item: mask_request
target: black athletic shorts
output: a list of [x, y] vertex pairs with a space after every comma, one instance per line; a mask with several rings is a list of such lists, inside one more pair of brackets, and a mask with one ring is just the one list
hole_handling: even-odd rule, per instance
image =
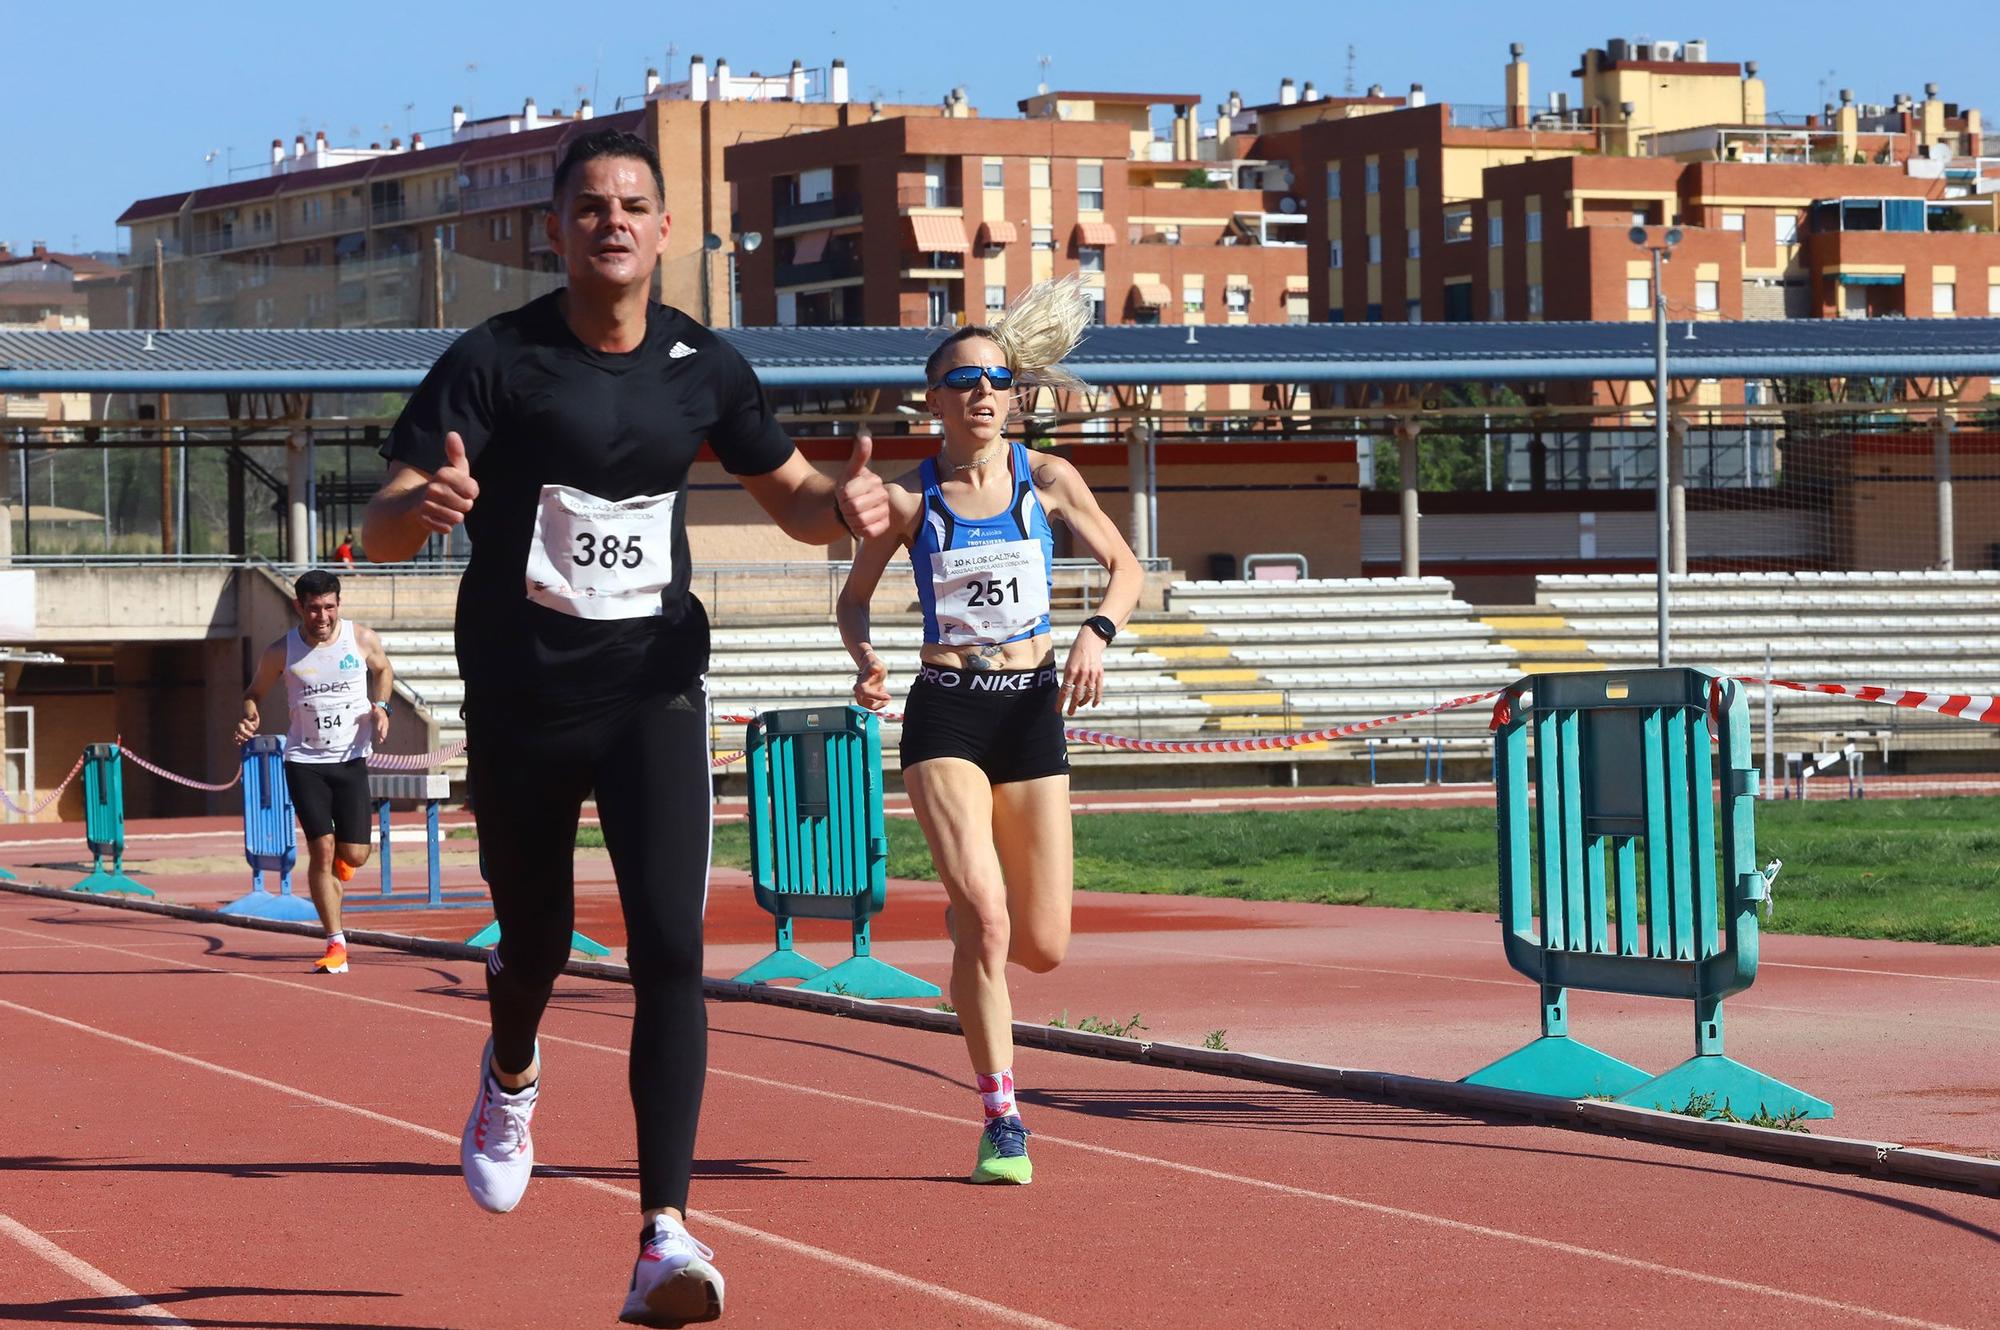
[[900, 747], [902, 769], [932, 758], [961, 758], [975, 763], [994, 785], [1068, 774], [1069, 766], [1060, 706], [1060, 678], [1053, 665], [1027, 670], [1003, 671], [961, 670], [923, 664], [906, 700]]
[[338, 844], [369, 845], [371, 813], [366, 759], [356, 758], [336, 763], [311, 763], [287, 761], [284, 765], [290, 795], [304, 834], [310, 840], [333, 834]]

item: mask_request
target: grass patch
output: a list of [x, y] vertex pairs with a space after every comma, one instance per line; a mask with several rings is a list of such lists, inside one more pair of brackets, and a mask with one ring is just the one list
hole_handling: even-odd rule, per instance
[[[1217, 814], [1118, 813], [1076, 817], [1076, 884], [1079, 889], [1485, 912], [1497, 910], [1497, 864], [1493, 813], [1477, 809], [1319, 810]], [[1760, 803], [1757, 810], [1758, 863], [1783, 858], [1769, 931], [1979, 945], [2000, 944], [2000, 797]], [[909, 818], [888, 820], [890, 876], [933, 881], [936, 873], [919, 829]], [[715, 828], [715, 863], [748, 868], [747, 827], [734, 823]], [[602, 845], [601, 832], [585, 827], [579, 845]]]
[[1809, 1134], [1809, 1129], [1805, 1124], [1805, 1110], [1797, 1108], [1789, 1109], [1784, 1114], [1774, 1115], [1762, 1104], [1755, 1114], [1747, 1118], [1739, 1116], [1733, 1111], [1730, 1103], [1726, 1098], [1718, 1109], [1714, 1094], [1691, 1093], [1687, 1103], [1672, 1110], [1676, 1114], [1804, 1134]]

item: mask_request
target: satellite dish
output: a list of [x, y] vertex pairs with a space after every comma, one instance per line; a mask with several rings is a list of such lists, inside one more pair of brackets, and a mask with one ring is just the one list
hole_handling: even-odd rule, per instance
[[723, 244], [722, 237], [714, 233], [707, 233], [703, 240], [703, 248], [709, 252], [715, 252], [720, 250]]
[[1666, 243], [1670, 246], [1678, 245], [1683, 239], [1683, 233], [1679, 227], [1673, 227], [1667, 231], [1665, 237]]
[[761, 247], [764, 238], [761, 232], [751, 231], [742, 234], [739, 238], [740, 247], [746, 252], [754, 252]]
[[1294, 173], [1288, 168], [1281, 168], [1278, 174], [1281, 189], [1290, 189], [1295, 183]]
[[1634, 225], [1628, 233], [1629, 239], [1636, 245], [1642, 246], [1646, 244], [1647, 234], [1645, 227]]
[[1279, 200], [1279, 210], [1286, 214], [1295, 214], [1298, 210], [1298, 203], [1295, 198], [1288, 196]]

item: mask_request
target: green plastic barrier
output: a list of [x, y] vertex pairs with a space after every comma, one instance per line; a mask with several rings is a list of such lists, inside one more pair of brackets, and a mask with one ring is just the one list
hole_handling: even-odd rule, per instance
[[[93, 855], [93, 870], [71, 890], [93, 894], [117, 893], [152, 896], [156, 893], [125, 874], [121, 868], [125, 839], [121, 749], [115, 744], [94, 744], [86, 746], [84, 767], [86, 842]], [[105, 856], [112, 857], [112, 868], [107, 872], [104, 867]]]
[[[1575, 1098], [1604, 1095], [1635, 1106], [1719, 1115], [1831, 1117], [1831, 1105], [1724, 1055], [1722, 1002], [1753, 983], [1758, 963], [1758, 905], [1767, 901], [1772, 876], [1756, 867], [1754, 811], [1758, 774], [1751, 762], [1749, 712], [1739, 684], [1697, 668], [1528, 676], [1509, 689], [1496, 735], [1501, 914], [1506, 955], [1515, 969], [1541, 985], [1541, 1038], [1466, 1078], [1468, 1082]], [[1567, 998], [1568, 988], [1692, 1001], [1695, 1019], [1695, 1056], [1657, 1078], [1570, 1037]], [[1719, 728], [1719, 774], [1710, 720]], [[1713, 788], [1720, 774], [1720, 819]]]
[[[872, 998], [937, 997], [939, 988], [871, 956], [870, 919], [882, 909], [886, 896], [886, 847], [879, 719], [867, 710], [852, 706], [767, 712], [749, 722], [746, 746], [752, 872], [756, 901], [776, 919], [776, 950], [734, 978], [741, 983], [800, 978], [803, 989]], [[854, 954], [828, 970], [793, 949], [793, 923], [798, 918], [837, 919], [851, 923]]]

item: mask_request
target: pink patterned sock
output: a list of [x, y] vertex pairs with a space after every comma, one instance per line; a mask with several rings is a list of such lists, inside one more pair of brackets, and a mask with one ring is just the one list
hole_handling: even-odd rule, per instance
[[985, 1118], [989, 1119], [1018, 1114], [1015, 1098], [1015, 1084], [1012, 1068], [1006, 1068], [993, 1075], [976, 1074], [976, 1084], [982, 1100]]

